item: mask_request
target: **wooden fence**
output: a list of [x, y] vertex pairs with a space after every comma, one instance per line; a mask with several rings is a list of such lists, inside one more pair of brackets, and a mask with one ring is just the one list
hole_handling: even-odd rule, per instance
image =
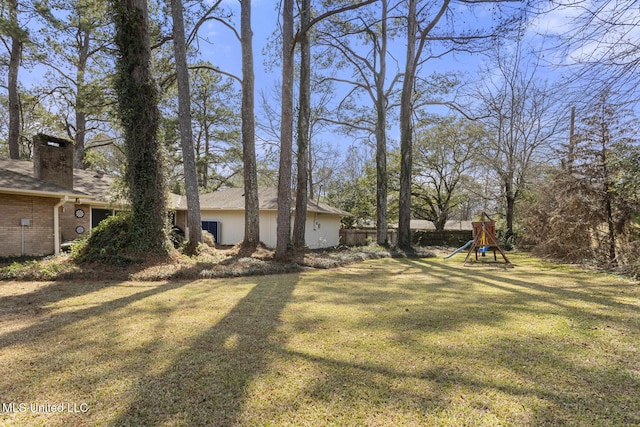
[[455, 247], [459, 247], [463, 245], [473, 238], [472, 234], [472, 230], [446, 230], [442, 231], [430, 230], [412, 230], [412, 243], [420, 246], [434, 246]]
[[[447, 230], [440, 232], [433, 230], [412, 230], [412, 240], [413, 244], [421, 246], [435, 246], [458, 247], [463, 245], [467, 242], [472, 239], [472, 230]], [[340, 243], [347, 246], [362, 246], [377, 241], [377, 229], [340, 229]], [[389, 243], [394, 247], [397, 243], [397, 230], [388, 230], [387, 234]]]
[[[377, 242], [377, 229], [340, 229], [340, 244], [348, 246], [363, 246], [373, 242]], [[387, 239], [392, 246], [397, 244], [397, 230], [387, 230]]]

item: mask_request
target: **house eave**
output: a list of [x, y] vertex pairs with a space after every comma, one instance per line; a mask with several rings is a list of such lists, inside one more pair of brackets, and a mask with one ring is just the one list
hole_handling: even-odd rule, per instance
[[[214, 207], [216, 208], [206, 207], [201, 207], [201, 211], [206, 212], [244, 212], [244, 208], [231, 207], [227, 208]], [[308, 214], [309, 213], [343, 217], [353, 215], [347, 212], [330, 212], [318, 209], [307, 209]], [[267, 208], [260, 208], [259, 212], [277, 213], [277, 209]], [[189, 209], [182, 207], [177, 208], [173, 208], [173, 210], [180, 211], [186, 211]], [[295, 214], [295, 208], [291, 208], [291, 214]]]
[[53, 198], [61, 198], [78, 199], [78, 203], [81, 200], [93, 200], [93, 196], [75, 191], [63, 192], [54, 192], [37, 190], [21, 189], [10, 188], [4, 187], [0, 187], [0, 193], [17, 195], [30, 196]]

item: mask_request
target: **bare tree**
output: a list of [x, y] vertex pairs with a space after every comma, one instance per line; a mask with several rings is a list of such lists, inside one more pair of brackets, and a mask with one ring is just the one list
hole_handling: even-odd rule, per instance
[[293, 0], [283, 0], [282, 13], [282, 102], [281, 109], [279, 170], [278, 181], [278, 202], [275, 259], [282, 260], [286, 258], [290, 241], [291, 225], [291, 182], [293, 131], [293, 80], [294, 76], [293, 61], [294, 31]]
[[187, 204], [187, 220], [189, 227], [187, 253], [194, 254], [202, 240], [201, 216], [196, 165], [191, 122], [191, 101], [189, 77], [186, 54], [186, 42], [184, 26], [183, 7], [182, 0], [171, 0], [171, 7], [173, 23], [173, 44], [174, 48], [177, 80], [180, 136], [184, 169], [185, 185]]
[[[306, 222], [309, 182], [309, 141], [311, 106], [311, 57], [309, 35], [309, 31], [305, 31], [299, 40], [300, 50], [300, 83], [297, 130], [297, 183], [295, 216], [293, 232], [293, 245], [295, 249], [303, 249], [306, 245], [305, 240]], [[301, 28], [308, 28], [311, 21], [311, 0], [301, 0], [300, 24]]]
[[20, 134], [20, 104], [18, 86], [18, 77], [23, 48], [24, 41], [28, 39], [28, 34], [21, 27], [18, 21], [18, 0], [10, 0], [7, 2], [8, 10], [8, 17], [3, 34], [2, 40], [9, 54], [9, 60], [7, 86], [8, 90], [9, 130], [8, 135], [9, 155], [11, 159], [20, 159], [20, 146], [19, 142]]
[[640, 16], [637, 10], [637, 3], [631, 0], [606, 0], [594, 2], [580, 2], [568, 0], [553, 0], [546, 8], [540, 19], [545, 20], [550, 13], [572, 16], [566, 26], [560, 31], [553, 29], [560, 39], [559, 47], [563, 56], [562, 65], [571, 66], [575, 73], [570, 80], [580, 82], [589, 90], [581, 92], [584, 101], [586, 91], [592, 102], [597, 102], [597, 96], [604, 91], [616, 94], [617, 102], [625, 101], [638, 102], [640, 98], [636, 89], [639, 85], [640, 51], [640, 43], [634, 35], [640, 28]]
[[[389, 1], [381, 0], [379, 4], [380, 8], [371, 14], [361, 11], [351, 19], [332, 19], [320, 32], [320, 42], [332, 50], [339, 53], [342, 61], [354, 71], [352, 79], [328, 77], [328, 79], [351, 87], [346, 96], [341, 103], [339, 112], [348, 117], [338, 119], [332, 122], [347, 127], [349, 132], [360, 131], [373, 136], [375, 140], [377, 177], [376, 182], [376, 209], [377, 243], [381, 245], [388, 245], [387, 220], [388, 187], [387, 164], [387, 118], [389, 107], [389, 98], [400, 76], [397, 72], [393, 79], [387, 82], [389, 30]], [[366, 115], [354, 120], [354, 111], [350, 109], [352, 97], [356, 97], [363, 92], [372, 102], [374, 110], [373, 118]], [[351, 38], [358, 35], [368, 42], [364, 53], [350, 43]], [[374, 16], [377, 11], [379, 16]]]
[[514, 226], [516, 202], [527, 185], [529, 176], [546, 147], [552, 142], [562, 121], [555, 108], [556, 100], [549, 85], [537, 78], [538, 61], [527, 60], [524, 54], [524, 50], [518, 40], [515, 46], [508, 49], [498, 46], [494, 49], [491, 62], [484, 74], [487, 78], [477, 93], [481, 100], [480, 107], [481, 113], [485, 116], [482, 121], [490, 135], [490, 140], [483, 151], [485, 161], [489, 168], [495, 172], [500, 180], [505, 207], [506, 229], [505, 238], [514, 236]]
[[255, 134], [255, 101], [254, 88], [255, 82], [253, 52], [253, 34], [251, 24], [251, 0], [240, 0], [241, 6], [241, 34], [242, 56], [242, 132], [244, 175], [245, 205], [245, 224], [244, 245], [253, 249], [260, 241], [258, 187]]
[[420, 24], [417, 6], [417, 0], [409, 0], [408, 4], [407, 25], [407, 46], [405, 67], [400, 106], [400, 141], [401, 159], [400, 182], [399, 211], [398, 238], [398, 246], [402, 248], [409, 248], [411, 244], [410, 226], [411, 214], [411, 186], [413, 143], [413, 129], [412, 118], [414, 107], [413, 93], [418, 65], [429, 34], [448, 9], [450, 1], [446, 0], [441, 4], [434, 16], [425, 23]]
[[[419, 102], [425, 102], [419, 99], [421, 94], [416, 85], [419, 67], [426, 61], [444, 56], [456, 51], [479, 52], [509, 31], [513, 25], [517, 25], [521, 22], [516, 18], [520, 10], [516, 7], [513, 12], [495, 14], [500, 18], [486, 26], [470, 24], [466, 14], [474, 14], [474, 8], [485, 8], [487, 0], [458, 1], [454, 0], [436, 1], [426, 1], [408, 0], [406, 12], [403, 17], [406, 21], [407, 49], [400, 107], [400, 138], [401, 158], [399, 212], [398, 245], [405, 248], [410, 247], [411, 191], [413, 132], [413, 115]], [[504, 4], [508, 4], [508, 1], [495, 0], [490, 2], [497, 10]], [[467, 25], [461, 26], [460, 22], [465, 20]]]

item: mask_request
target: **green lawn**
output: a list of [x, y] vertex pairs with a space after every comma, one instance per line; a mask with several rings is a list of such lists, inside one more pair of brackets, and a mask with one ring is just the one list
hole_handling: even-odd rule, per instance
[[450, 259], [377, 259], [334, 270], [313, 270], [301, 273], [227, 279], [162, 282], [56, 282], [50, 283], [0, 282], [0, 425], [92, 426], [97, 425], [243, 425], [295, 426], [536, 425], [640, 425], [640, 287], [627, 279], [544, 263], [521, 254], [509, 254], [515, 269], [480, 266], [462, 267], [463, 253]]

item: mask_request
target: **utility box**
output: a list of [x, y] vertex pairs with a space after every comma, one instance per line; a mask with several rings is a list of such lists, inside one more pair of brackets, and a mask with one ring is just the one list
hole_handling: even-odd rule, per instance
[[30, 219], [28, 218], [21, 218], [21, 226], [30, 226]]

